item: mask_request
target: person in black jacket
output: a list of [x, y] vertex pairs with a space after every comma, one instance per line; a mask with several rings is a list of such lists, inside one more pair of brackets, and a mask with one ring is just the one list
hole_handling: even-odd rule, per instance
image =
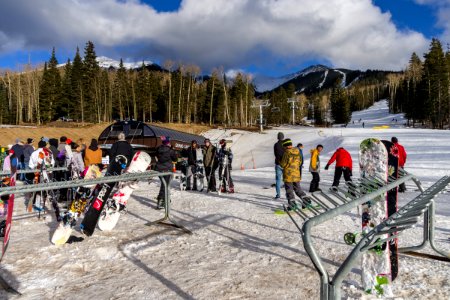
[[[183, 157], [187, 160], [188, 166], [186, 169], [186, 190], [192, 190], [196, 191], [197, 189], [197, 182], [193, 176], [196, 170], [195, 171], [197, 160], [201, 158], [197, 158], [197, 147], [198, 147], [197, 143], [194, 139], [191, 143], [191, 146], [183, 151]], [[191, 181], [193, 181], [193, 187], [191, 188]]]
[[[125, 169], [130, 164], [134, 154], [134, 150], [130, 144], [125, 138], [125, 135], [122, 131], [118, 136], [118, 141], [113, 144], [109, 152], [110, 162], [107, 172], [108, 175], [120, 174], [122, 169]], [[126, 157], [126, 161], [123, 160], [122, 157]]]
[[223, 192], [234, 193], [234, 186], [233, 181], [231, 175], [232, 166], [233, 154], [230, 148], [227, 148], [226, 142], [225, 138], [219, 141], [220, 147], [218, 151], [217, 155], [219, 163], [219, 171], [220, 191]]
[[[168, 136], [163, 139], [162, 145], [157, 148], [156, 153], [157, 162], [155, 167], [156, 171], [161, 172], [168, 172], [172, 171], [173, 164], [177, 162], [177, 156], [175, 152], [171, 147], [170, 140]], [[164, 204], [166, 192], [166, 187], [169, 187], [172, 175], [165, 175], [160, 177], [161, 183], [160, 191], [157, 197], [158, 205], [157, 204], [158, 209], [163, 208]], [[164, 186], [163, 180], [166, 184]]]
[[283, 169], [280, 165], [281, 160], [285, 151], [285, 149], [282, 144], [282, 142], [284, 139], [284, 134], [280, 131], [277, 136], [278, 140], [274, 145], [275, 166], [276, 180], [276, 194], [275, 199], [279, 199], [281, 196], [281, 186], [283, 175]]

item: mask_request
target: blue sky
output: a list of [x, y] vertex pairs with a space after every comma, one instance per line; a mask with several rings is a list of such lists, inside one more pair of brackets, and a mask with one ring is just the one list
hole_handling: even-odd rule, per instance
[[438, 37], [445, 44], [450, 43], [450, 0], [361, 0], [357, 1], [323, 0], [268, 0], [264, 1], [242, 0], [98, 0], [94, 1], [46, 0], [36, 0], [33, 7], [28, 0], [2, 0], [0, 4], [0, 10], [9, 12], [0, 19], [0, 69], [19, 69], [30, 60], [33, 66], [47, 61], [54, 45], [60, 63], [72, 58], [78, 45], [82, 53], [86, 40], [92, 40], [96, 46], [97, 55], [129, 61], [149, 60], [162, 64], [169, 59], [175, 62], [199, 65], [203, 73], [209, 73], [214, 67], [222, 67], [225, 71], [234, 70], [277, 76], [295, 72], [313, 64], [320, 63], [335, 67], [358, 69], [384, 69], [399, 70], [404, 68], [412, 52], [422, 54], [427, 50], [431, 37]]

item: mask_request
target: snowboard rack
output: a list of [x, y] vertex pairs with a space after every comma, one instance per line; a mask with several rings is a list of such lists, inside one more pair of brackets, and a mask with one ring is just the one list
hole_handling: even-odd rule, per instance
[[[155, 177], [167, 176], [168, 175], [173, 176], [173, 172], [166, 172], [147, 171], [143, 172], [138, 172], [121, 174], [121, 175], [116, 174], [93, 179], [81, 179], [62, 181], [53, 181], [46, 183], [42, 183], [30, 185], [25, 185], [0, 188], [0, 196], [10, 194], [22, 194], [67, 188], [77, 187], [108, 183], [132, 181], [145, 181]], [[166, 187], [165, 204], [165, 214], [162, 219], [149, 223], [152, 224], [160, 224], [175, 227], [183, 230], [184, 232], [191, 233], [189, 230], [173, 221], [170, 216], [170, 198], [169, 187], [164, 179], [162, 182]], [[55, 170], [60, 168], [47, 169], [55, 171]], [[60, 169], [66, 169], [65, 167]]]
[[[329, 194], [321, 191], [312, 193], [311, 198], [312, 204], [308, 210], [289, 211], [285, 206], [284, 209], [301, 234], [304, 247], [314, 266], [319, 274], [321, 283], [320, 288], [320, 299], [341, 299], [341, 285], [343, 280], [348, 274], [362, 253], [398, 237], [399, 233], [416, 225], [424, 213], [424, 242], [418, 246], [398, 249], [399, 253], [423, 248], [429, 240], [432, 249], [445, 257], [450, 257], [450, 253], [437, 249], [434, 243], [434, 198], [450, 184], [450, 177], [446, 176], [440, 179], [429, 188], [424, 191], [419, 180], [402, 169], [399, 169], [398, 178], [389, 177], [387, 184], [385, 179], [374, 176], [359, 179], [355, 182], [346, 182], [345, 188], [333, 189]], [[362, 204], [380, 197], [390, 190], [412, 179], [422, 193], [363, 236], [350, 253], [334, 275], [330, 277], [319, 255], [314, 247], [311, 232], [312, 228], [357, 207]], [[301, 227], [292, 214], [295, 214], [304, 221]], [[390, 235], [386, 239], [386, 233]]]

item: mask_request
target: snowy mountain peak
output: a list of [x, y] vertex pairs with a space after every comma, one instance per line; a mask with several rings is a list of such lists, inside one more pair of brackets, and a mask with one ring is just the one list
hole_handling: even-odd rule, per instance
[[[99, 64], [100, 67], [105, 68], [113, 68], [118, 69], [121, 62], [104, 56], [100, 56], [96, 59]], [[138, 62], [123, 62], [124, 67], [127, 69], [134, 69], [138, 68], [142, 66], [142, 62], [146, 66], [154, 64], [153, 63], [152, 61], [143, 61]]]

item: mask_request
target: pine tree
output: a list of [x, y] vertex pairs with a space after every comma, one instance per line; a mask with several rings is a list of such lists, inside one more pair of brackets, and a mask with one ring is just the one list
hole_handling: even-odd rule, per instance
[[90, 121], [99, 121], [99, 113], [100, 103], [98, 86], [99, 80], [100, 68], [98, 63], [96, 59], [95, 47], [92, 41], [88, 41], [84, 49], [83, 69], [84, 105], [85, 107], [89, 107], [91, 109], [85, 110], [88, 112], [87, 119]]
[[71, 70], [71, 95], [70, 99], [71, 103], [71, 106], [76, 108], [74, 111], [74, 118], [77, 120], [84, 120], [84, 113], [85, 109], [84, 100], [83, 74], [83, 63], [80, 54], [78, 46], [74, 57]]
[[41, 85], [40, 94], [40, 108], [42, 111], [41, 115], [44, 122], [48, 122], [53, 120], [55, 118], [57, 107], [62, 104], [60, 103], [61, 95], [61, 76], [57, 67], [58, 63], [55, 53], [55, 48], [53, 48], [51, 57], [48, 63], [45, 64], [43, 73], [43, 77]]
[[344, 89], [341, 84], [341, 80], [339, 78], [335, 83], [331, 93], [330, 99], [331, 109], [331, 115], [335, 123], [342, 124], [346, 124], [350, 121], [351, 115], [350, 106], [350, 102]]

